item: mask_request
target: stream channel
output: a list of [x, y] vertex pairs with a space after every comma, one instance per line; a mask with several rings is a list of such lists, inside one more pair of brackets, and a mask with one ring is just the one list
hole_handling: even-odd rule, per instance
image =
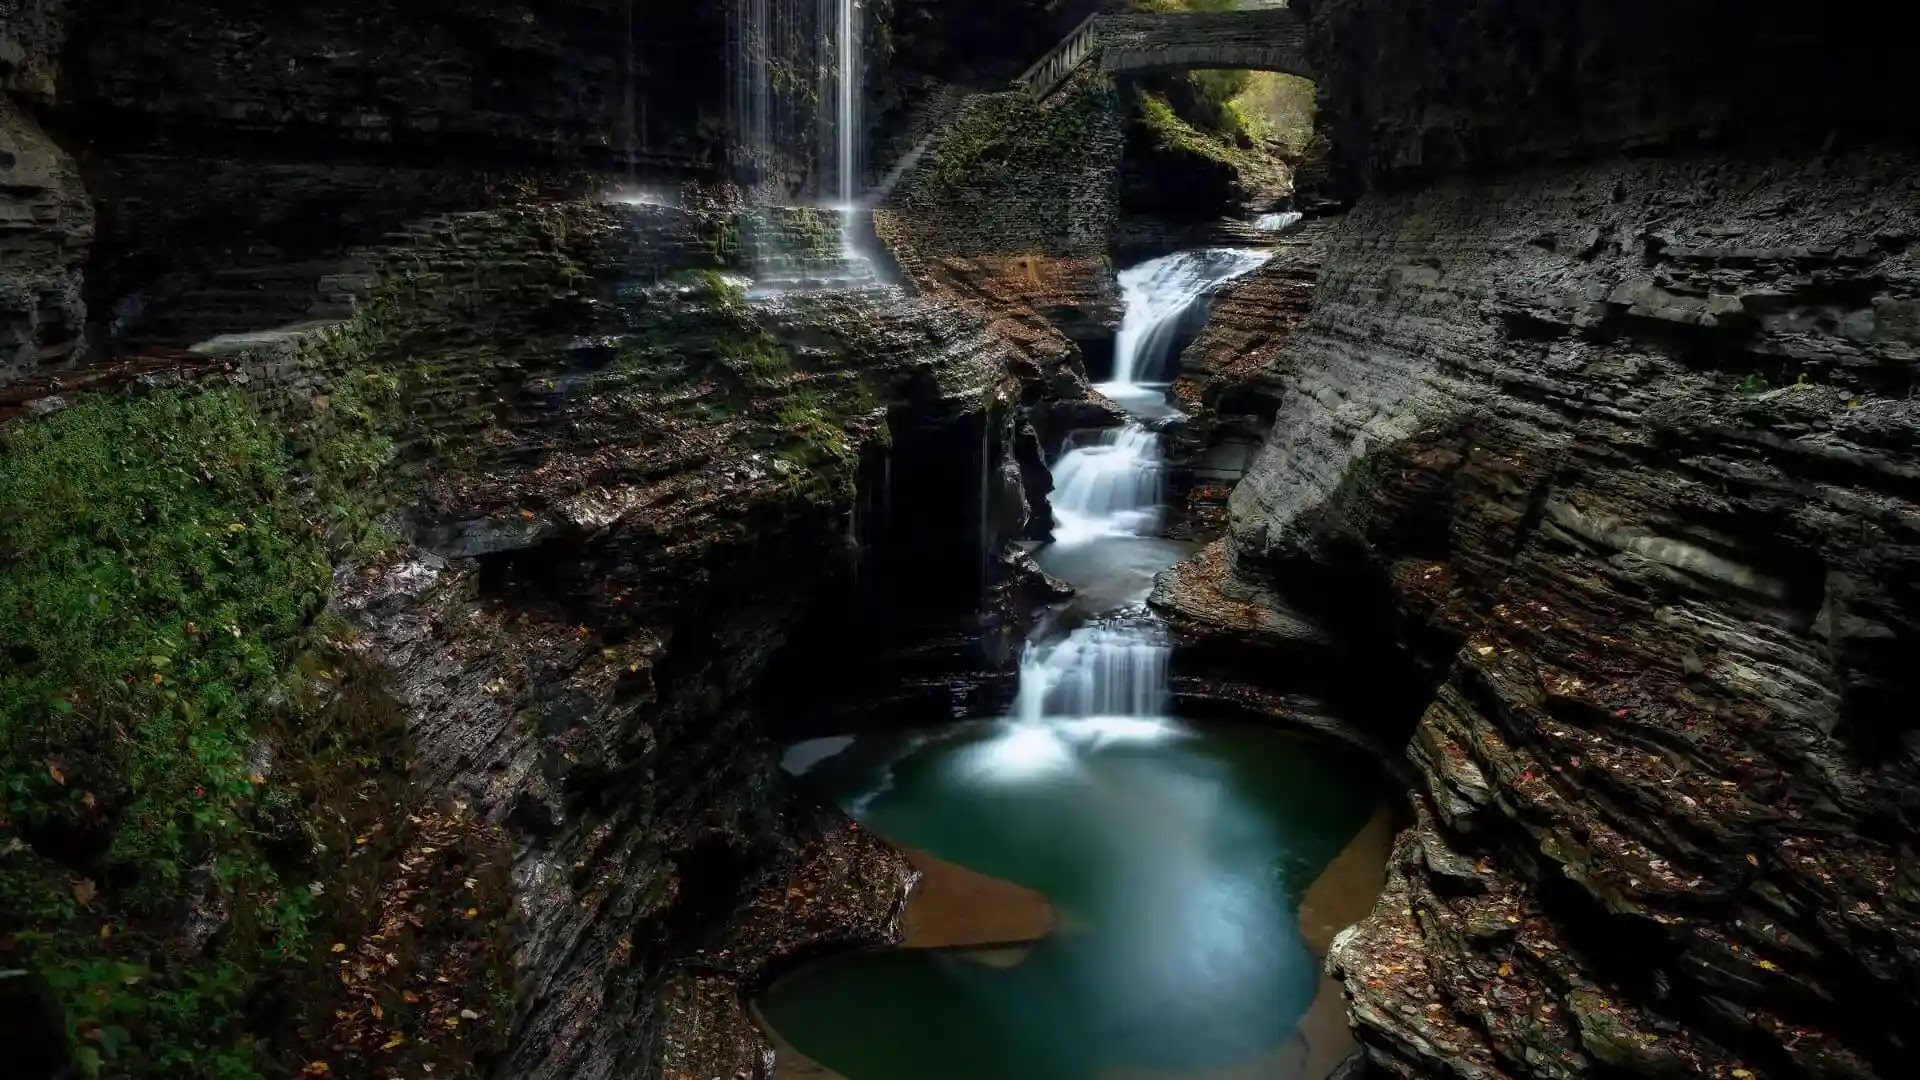
[[1009, 715], [927, 730], [817, 739], [787, 748], [785, 766], [868, 828], [912, 853], [925, 875], [908, 906], [905, 947], [848, 955], [811, 965], [777, 982], [757, 1005], [778, 1046], [780, 1076], [870, 1080], [1124, 1080], [1135, 1077], [1322, 1078], [1352, 1049], [1337, 988], [1319, 970], [1333, 933], [1363, 916], [1379, 890], [1389, 834], [1381, 776], [1364, 756], [1319, 737], [1253, 725], [1184, 723], [1173, 708], [1167, 627], [1144, 605], [1154, 576], [1192, 550], [1162, 537], [1167, 467], [1159, 428], [1179, 420], [1165, 393], [1178, 347], [1207, 295], [1265, 261], [1262, 253], [1209, 249], [1153, 259], [1120, 275], [1126, 306], [1111, 378], [1098, 387], [1130, 414], [1124, 426], [1073, 436], [1054, 461], [1056, 539], [1034, 553], [1044, 569], [1075, 587], [1077, 596], [1038, 624], [1022, 658], [1018, 697]]

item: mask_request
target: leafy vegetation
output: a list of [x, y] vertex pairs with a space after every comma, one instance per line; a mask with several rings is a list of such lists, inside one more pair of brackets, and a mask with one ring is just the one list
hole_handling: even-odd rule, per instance
[[[254, 1049], [235, 1023], [253, 971], [305, 953], [311, 900], [285, 885], [252, 826], [266, 778], [259, 743], [266, 719], [289, 698], [291, 658], [326, 594], [330, 568], [321, 532], [297, 500], [292, 456], [280, 437], [232, 391], [168, 392], [145, 397], [103, 396], [7, 432], [0, 482], [0, 548], [13, 563], [0, 579], [0, 647], [11, 661], [0, 675], [0, 772], [9, 840], [0, 903], [18, 920], [8, 940], [63, 999], [83, 1065], [91, 1071], [112, 1060], [128, 1075], [249, 1077]], [[188, 906], [226, 912], [229, 936], [218, 960], [166, 955], [151, 928], [177, 923]]]
[[316, 648], [334, 555], [388, 544], [378, 519], [400, 422], [401, 377], [374, 361], [388, 309], [376, 303], [359, 318], [304, 342], [310, 367], [330, 373], [328, 393], [295, 425], [264, 418], [232, 387], [100, 394], [0, 433], [0, 807], [0, 966], [34, 970], [63, 1007], [78, 1063], [89, 1076], [254, 1078], [265, 1068], [261, 992], [311, 963], [316, 926], [330, 921], [313, 858], [321, 846], [311, 823], [342, 775], [378, 765], [323, 727], [305, 697], [312, 679], [298, 661]]
[[1145, 91], [1140, 98], [1141, 116], [1161, 148], [1189, 154], [1235, 167], [1241, 163], [1243, 150], [1219, 135], [1201, 130], [1180, 117], [1165, 97]]
[[982, 97], [958, 117], [938, 143], [923, 169], [930, 183], [941, 189], [974, 190], [1031, 175], [1057, 176], [1061, 161], [1083, 151], [1087, 141], [1095, 132], [1104, 103], [1104, 88], [1085, 87], [1048, 103], [1037, 103], [1025, 94], [1011, 93]]

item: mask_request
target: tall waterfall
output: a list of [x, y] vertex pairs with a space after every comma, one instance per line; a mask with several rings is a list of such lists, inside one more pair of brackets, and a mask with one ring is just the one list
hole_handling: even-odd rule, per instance
[[1141, 384], [1166, 381], [1173, 359], [1170, 355], [1184, 317], [1195, 304], [1223, 284], [1255, 270], [1271, 257], [1268, 252], [1220, 248], [1183, 252], [1143, 263], [1119, 273], [1124, 305], [1123, 323], [1116, 341], [1114, 370], [1111, 381], [1098, 387], [1119, 401], [1139, 396]]
[[731, 0], [729, 55], [731, 132], [730, 153], [736, 175], [761, 199], [787, 199], [786, 183], [799, 179], [778, 173], [785, 163], [810, 157], [815, 161], [810, 196], [819, 203], [853, 204], [859, 198], [864, 24], [860, 0]]
[[[747, 221], [744, 238], [757, 294], [867, 286], [876, 281], [875, 267], [858, 244], [861, 184], [864, 19], [863, 0], [728, 0], [731, 6], [729, 53], [731, 125], [729, 151], [733, 172], [758, 210]], [[823, 254], [813, 243], [795, 244], [792, 224], [778, 208], [797, 202], [831, 208], [841, 217], [838, 251]], [[806, 176], [797, 167], [811, 165]]]
[[822, 6], [836, 9], [836, 32], [838, 87], [837, 159], [840, 205], [845, 213], [850, 213], [857, 197], [860, 172], [858, 129], [861, 91], [860, 9], [857, 0], [819, 0]]

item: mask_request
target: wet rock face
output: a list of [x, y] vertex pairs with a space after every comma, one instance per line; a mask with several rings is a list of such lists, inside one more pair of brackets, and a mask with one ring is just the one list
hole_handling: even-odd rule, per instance
[[93, 212], [73, 159], [50, 139], [32, 116], [9, 96], [0, 93], [0, 383], [12, 376], [71, 361], [85, 346], [85, 309], [82, 293], [82, 270], [94, 232]]
[[[378, 6], [227, 0], [201, 4], [74, 4], [63, 0], [9, 0], [0, 10], [0, 82], [74, 158], [97, 210], [98, 232], [84, 288], [87, 304], [42, 296], [36, 347], [65, 342], [64, 322], [91, 316], [91, 344], [108, 353], [183, 347], [212, 335], [338, 315], [311, 299], [341, 254], [432, 214], [582, 192], [637, 173], [668, 186], [712, 173], [719, 156], [710, 119], [726, 113], [724, 6], [593, 0], [555, 6], [476, 0]], [[38, 152], [10, 119], [0, 131], [0, 162]], [[42, 245], [70, 244], [74, 231], [45, 213], [30, 219]]]
[[1817, 142], [1831, 133], [1914, 132], [1914, 119], [1890, 78], [1899, 66], [1900, 44], [1861, 33], [1857, 12], [1777, 1], [1716, 0], [1679, 5], [1653, 0], [1577, 0], [1545, 6], [1524, 0], [1294, 0], [1293, 8], [1308, 14], [1321, 94], [1320, 124], [1331, 136], [1341, 175], [1350, 187], [1474, 165], [1524, 162], [1720, 139], [1739, 132], [1773, 136], [1792, 131]]
[[69, 0], [0, 0], [0, 90], [39, 100], [51, 99], [55, 93], [59, 67], [59, 56], [72, 6]]
[[[520, 989], [509, 1052], [496, 1074], [520, 1077], [715, 1076], [760, 1062], [767, 1050], [739, 1002], [787, 964], [820, 951], [890, 941], [911, 871], [895, 852], [784, 788], [767, 736], [802, 700], [764, 694], [769, 668], [800, 644], [815, 610], [847, 606], [862, 532], [848, 523], [865, 509], [867, 538], [908, 530], [866, 486], [888, 444], [908, 458], [952, 449], [956, 431], [978, 446], [1012, 400], [1008, 350], [960, 307], [887, 288], [752, 301], [716, 273], [712, 215], [688, 210], [570, 203], [421, 222], [398, 248], [358, 256], [368, 280], [409, 264], [435, 266], [439, 277], [414, 276], [399, 346], [438, 375], [407, 396], [429, 439], [404, 445], [422, 472], [400, 515], [418, 546], [339, 574], [336, 605], [361, 631], [360, 648], [390, 672], [419, 752], [414, 781], [502, 824], [514, 847]], [[843, 650], [809, 652], [816, 665], [784, 691], [825, 695], [842, 679]], [[979, 522], [984, 502], [960, 507], [955, 484], [943, 485], [954, 512]], [[961, 572], [973, 583], [979, 560], [967, 556]]]
[[1909, 1057], [1920, 943], [1911, 848], [1916, 757], [1911, 711], [1920, 634], [1920, 511], [1912, 388], [1920, 290], [1912, 154], [1888, 149], [1827, 157], [1716, 154], [1542, 169], [1363, 200], [1330, 236], [1311, 319], [1288, 345], [1271, 438], [1233, 500], [1222, 592], [1249, 598], [1265, 587], [1390, 666], [1393, 647], [1430, 690], [1409, 753], [1420, 772], [1416, 828], [1401, 838], [1386, 899], [1333, 953], [1374, 1061], [1404, 1076], [1638, 1073], [1893, 1076]]

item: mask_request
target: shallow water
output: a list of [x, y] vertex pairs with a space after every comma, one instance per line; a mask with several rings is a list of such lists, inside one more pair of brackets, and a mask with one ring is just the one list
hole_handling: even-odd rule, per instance
[[[860, 736], [824, 757], [804, 749], [789, 760], [813, 759], [806, 779], [888, 839], [1038, 890], [1054, 904], [1060, 929], [1020, 951], [902, 950], [856, 955], [813, 967], [777, 984], [763, 1003], [764, 1016], [788, 1043], [849, 1080], [1068, 1080], [1125, 1075], [1197, 1073], [1280, 1060], [1321, 987], [1317, 961], [1300, 929], [1300, 899], [1379, 807], [1382, 795], [1368, 763], [1314, 739], [1247, 728], [1192, 728], [1170, 721], [1084, 717], [1040, 726], [1005, 722], [970, 724], [931, 735]], [[1289, 1076], [1268, 1063], [1260, 1075]]]

